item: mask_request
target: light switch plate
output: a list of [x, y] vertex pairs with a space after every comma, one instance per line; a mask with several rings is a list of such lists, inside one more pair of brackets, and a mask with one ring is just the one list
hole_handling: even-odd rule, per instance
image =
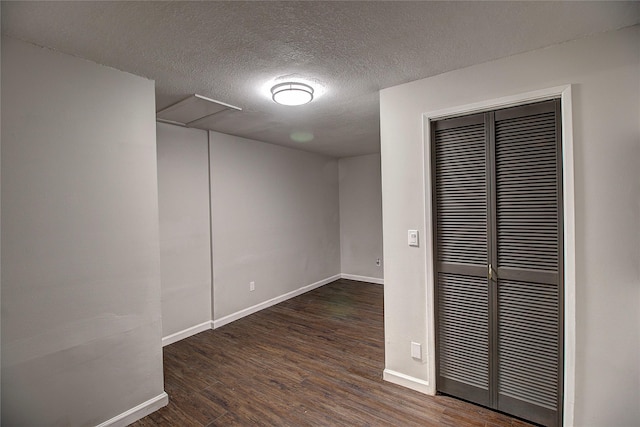
[[419, 241], [418, 230], [408, 230], [408, 242], [409, 246], [419, 247]]

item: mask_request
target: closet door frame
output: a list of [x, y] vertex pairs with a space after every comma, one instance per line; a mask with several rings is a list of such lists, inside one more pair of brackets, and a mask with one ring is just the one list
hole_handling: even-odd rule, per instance
[[425, 274], [426, 284], [427, 334], [426, 338], [428, 359], [427, 364], [429, 382], [428, 391], [431, 395], [436, 393], [436, 346], [435, 342], [436, 332], [436, 313], [434, 299], [435, 292], [434, 273], [433, 231], [432, 174], [432, 160], [431, 121], [516, 106], [553, 99], [561, 99], [561, 116], [562, 138], [561, 144], [563, 207], [563, 242], [564, 314], [563, 318], [564, 352], [563, 377], [564, 393], [562, 406], [564, 426], [572, 426], [574, 418], [575, 373], [575, 214], [572, 117], [571, 84], [466, 105], [424, 113], [423, 118], [423, 165], [425, 220], [424, 224], [425, 236], [426, 269]]

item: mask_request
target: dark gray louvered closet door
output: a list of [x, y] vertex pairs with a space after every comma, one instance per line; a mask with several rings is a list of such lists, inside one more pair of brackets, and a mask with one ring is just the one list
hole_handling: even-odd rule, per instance
[[562, 319], [562, 196], [559, 100], [434, 122], [432, 140], [434, 215], [434, 236], [436, 301], [437, 390], [548, 426], [561, 425], [563, 340]]
[[432, 146], [432, 158], [436, 159], [435, 166], [435, 235], [437, 243], [435, 250], [437, 297], [438, 310], [436, 320], [439, 367], [437, 383], [439, 389], [455, 395], [487, 406], [491, 405], [489, 361], [490, 338], [489, 309], [489, 289], [486, 271], [488, 261], [487, 156], [487, 144], [485, 118], [483, 114], [435, 122], [434, 129], [435, 142]]
[[562, 379], [563, 343], [562, 313], [563, 295], [561, 152], [560, 139], [559, 100], [495, 111], [495, 234], [497, 254], [498, 354], [498, 409], [547, 425], [560, 425]]

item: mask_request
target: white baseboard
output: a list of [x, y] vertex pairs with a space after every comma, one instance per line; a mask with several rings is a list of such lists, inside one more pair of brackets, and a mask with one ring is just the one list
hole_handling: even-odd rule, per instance
[[366, 282], [378, 284], [384, 284], [384, 279], [380, 278], [376, 278], [363, 276], [348, 274], [344, 274], [344, 273], [339, 276], [344, 279]]
[[125, 427], [161, 408], [167, 405], [169, 401], [167, 393], [164, 392], [159, 395], [104, 422], [98, 425], [97, 427]]
[[406, 387], [425, 394], [434, 395], [434, 392], [430, 386], [428, 381], [423, 380], [404, 374], [392, 370], [386, 369], [383, 372], [383, 378], [384, 380], [401, 386]]
[[174, 343], [181, 340], [189, 337], [196, 334], [207, 330], [212, 329], [212, 321], [207, 321], [202, 323], [183, 330], [178, 332], [174, 333], [162, 338], [162, 345], [163, 347]]
[[298, 289], [247, 308], [213, 321], [213, 328], [215, 329], [239, 319], [289, 299], [307, 292], [332, 282], [341, 278], [341, 274], [338, 274], [306, 286], [304, 286]]

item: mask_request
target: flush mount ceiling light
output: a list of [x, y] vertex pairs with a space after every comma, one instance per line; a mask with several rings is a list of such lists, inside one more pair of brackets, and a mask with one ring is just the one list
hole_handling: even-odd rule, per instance
[[301, 83], [289, 82], [278, 84], [271, 88], [272, 97], [273, 101], [279, 104], [291, 106], [303, 105], [312, 101], [314, 90], [311, 86]]

